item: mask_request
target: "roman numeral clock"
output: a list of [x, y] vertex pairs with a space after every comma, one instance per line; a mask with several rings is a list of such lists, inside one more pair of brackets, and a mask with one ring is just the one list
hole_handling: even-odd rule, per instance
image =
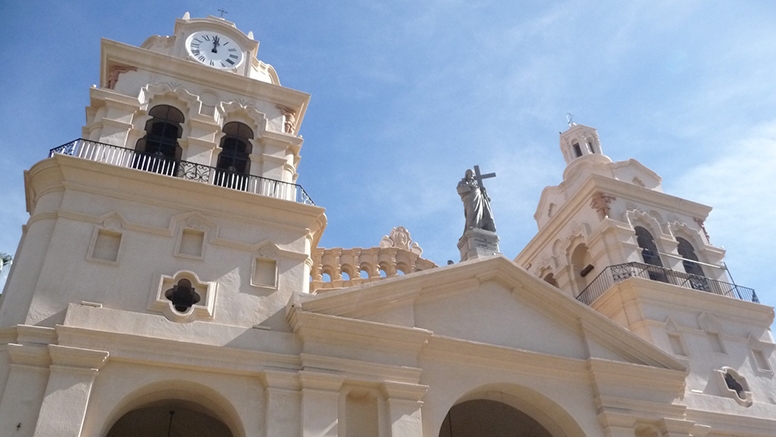
[[205, 65], [220, 69], [232, 69], [240, 65], [243, 60], [243, 49], [232, 39], [218, 32], [209, 30], [195, 32], [189, 35], [185, 43], [186, 50], [192, 59]]

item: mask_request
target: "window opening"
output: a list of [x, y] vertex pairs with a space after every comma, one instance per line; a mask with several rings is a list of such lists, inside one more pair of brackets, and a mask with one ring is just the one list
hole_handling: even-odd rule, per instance
[[133, 167], [144, 170], [170, 175], [177, 175], [177, 164], [181, 157], [182, 151], [177, 139], [181, 138], [184, 119], [183, 113], [178, 109], [168, 105], [160, 105], [153, 108], [148, 112], [152, 119], [147, 121], [145, 126], [146, 136], [137, 141], [135, 149], [138, 153], [134, 158]]
[[576, 157], [580, 157], [582, 156], [582, 152], [579, 143], [576, 143], [572, 145]]
[[241, 190], [245, 190], [247, 186], [248, 177], [250, 170], [250, 156], [252, 149], [251, 141], [254, 137], [254, 132], [246, 125], [239, 122], [231, 122], [224, 125], [223, 131], [226, 135], [222, 139], [220, 145], [222, 150], [219, 155], [216, 168], [218, 169], [216, 183], [218, 185]]
[[710, 291], [709, 283], [705, 278], [705, 274], [701, 266], [697, 263], [692, 261], [699, 261], [699, 260], [691, 243], [687, 240], [677, 236], [679, 254], [683, 259], [682, 263], [686, 273], [690, 275], [689, 279], [691, 287], [697, 290]]
[[658, 268], [648, 268], [649, 279], [667, 283], [667, 280], [659, 254], [658, 250], [653, 237], [649, 231], [642, 227], [638, 226], [635, 229], [638, 245], [641, 249], [641, 253], [644, 263]]
[[165, 292], [165, 298], [171, 301], [176, 311], [183, 313], [185, 312], [195, 304], [197, 304], [201, 299], [200, 295], [195, 290], [190, 281], [186, 279], [182, 279], [170, 289]]
[[745, 398], [744, 388], [740, 382], [736, 380], [736, 379], [728, 370], [724, 375], [725, 382], [728, 388], [735, 391], [740, 400], [741, 399], [744, 400]]

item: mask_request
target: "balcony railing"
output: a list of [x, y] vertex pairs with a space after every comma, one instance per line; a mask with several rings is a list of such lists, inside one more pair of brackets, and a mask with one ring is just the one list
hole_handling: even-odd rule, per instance
[[701, 276], [671, 270], [666, 268], [635, 262], [609, 266], [592, 281], [576, 298], [587, 305], [591, 304], [608, 290], [615, 283], [620, 282], [632, 277], [638, 277], [667, 283], [679, 286], [752, 302], [759, 303], [754, 289], [724, 282]]
[[301, 185], [281, 181], [252, 175], [245, 175], [204, 165], [181, 160], [172, 159], [160, 154], [146, 154], [130, 149], [82, 139], [78, 139], [50, 150], [50, 157], [56, 154], [62, 154], [121, 167], [136, 169], [227, 188], [280, 199], [289, 200], [304, 204], [315, 205]]

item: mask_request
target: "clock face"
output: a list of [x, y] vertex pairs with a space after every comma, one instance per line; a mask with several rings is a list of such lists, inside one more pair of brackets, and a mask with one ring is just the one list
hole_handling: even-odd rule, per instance
[[240, 46], [228, 37], [213, 31], [200, 31], [190, 34], [186, 41], [186, 48], [190, 56], [195, 60], [205, 65], [220, 69], [231, 69], [236, 67], [241, 64], [244, 55]]

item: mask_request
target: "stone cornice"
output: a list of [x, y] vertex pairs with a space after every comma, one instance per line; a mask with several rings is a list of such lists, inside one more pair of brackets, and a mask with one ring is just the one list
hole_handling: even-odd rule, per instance
[[47, 347], [42, 345], [25, 345], [13, 343], [10, 343], [5, 347], [9, 355], [11, 364], [39, 367], [48, 367], [51, 362]]
[[328, 315], [312, 313], [293, 308], [289, 314], [289, 322], [293, 329], [304, 342], [318, 342], [330, 344], [342, 344], [363, 349], [385, 352], [405, 353], [407, 352], [415, 354], [421, 349], [431, 335], [431, 332], [423, 329], [403, 327], [381, 323], [351, 319]]
[[111, 361], [159, 365], [233, 374], [260, 375], [266, 368], [300, 370], [300, 361], [298, 356], [204, 344], [129, 334], [101, 331], [63, 326], [59, 325], [57, 329], [61, 343], [74, 347], [86, 347], [103, 349], [109, 353]]
[[615, 284], [593, 303], [591, 307], [598, 311], [606, 313], [609, 306], [619, 307], [624, 302], [639, 300], [655, 305], [685, 308], [693, 308], [699, 312], [707, 311], [737, 322], [746, 324], [757, 323], [764, 327], [770, 326], [774, 320], [774, 309], [768, 306], [707, 292], [682, 287], [642, 278], [634, 277]]
[[393, 400], [401, 400], [419, 402], [424, 397], [430, 386], [418, 384], [413, 384], [398, 382], [387, 382], [382, 385], [382, 392], [389, 402]]
[[549, 375], [554, 378], [569, 379], [574, 379], [585, 373], [587, 368], [585, 360], [557, 356], [531, 351], [442, 336], [434, 335], [429, 340], [428, 345], [423, 348], [420, 356], [430, 359], [437, 357], [470, 365], [497, 368], [517, 373]]
[[763, 416], [757, 417], [750, 414], [744, 414], [744, 407], [732, 414], [688, 408], [686, 414], [687, 418], [710, 426], [715, 435], [733, 435], [743, 437], [772, 437], [776, 436], [776, 418]]
[[[680, 396], [684, 391], [686, 374], [684, 369], [665, 369], [622, 362], [590, 358], [588, 362], [588, 367], [591, 377], [596, 381], [599, 391], [609, 388], [619, 392], [618, 388], [626, 388], [630, 390], [660, 392], [665, 394], [672, 399]], [[607, 393], [598, 393], [602, 396]]]
[[[237, 191], [181, 179], [159, 175], [58, 154], [51, 158], [37, 163], [30, 170], [27, 179], [28, 202], [32, 208], [41, 194], [51, 190], [60, 191], [64, 188], [167, 207], [175, 207], [186, 210], [196, 209], [206, 214], [218, 217], [223, 215], [225, 209], [233, 212], [228, 218], [254, 224], [259, 223], [279, 229], [297, 230], [301, 227], [317, 230], [324, 208], [275, 198]], [[99, 186], [93, 182], [101, 176], [109, 177], [112, 182], [110, 186]], [[184, 202], [177, 193], [181, 192], [192, 193], [187, 198], [192, 202]], [[43, 180], [38, 180], [40, 174], [45, 170], [55, 170], [56, 172], [45, 175]], [[238, 203], [239, 207], [223, 208], [224, 203]], [[153, 186], [152, 190], [139, 189], [146, 185]], [[141, 193], [155, 193], [155, 197], [137, 194]]]
[[345, 381], [345, 375], [304, 370], [299, 372], [299, 377], [301, 384], [302, 390], [309, 390], [307, 389], [337, 392]]
[[52, 365], [56, 365], [64, 367], [72, 367], [97, 370], [104, 365], [108, 358], [109, 354], [107, 351], [103, 351], [52, 344], [48, 346], [52, 362]]
[[399, 383], [416, 384], [420, 379], [422, 369], [412, 367], [389, 365], [335, 357], [302, 353], [300, 356], [303, 369], [308, 370], [322, 370], [341, 373], [346, 375], [350, 378], [354, 378], [360, 381], [366, 381], [370, 380], [374, 382], [393, 381]]

